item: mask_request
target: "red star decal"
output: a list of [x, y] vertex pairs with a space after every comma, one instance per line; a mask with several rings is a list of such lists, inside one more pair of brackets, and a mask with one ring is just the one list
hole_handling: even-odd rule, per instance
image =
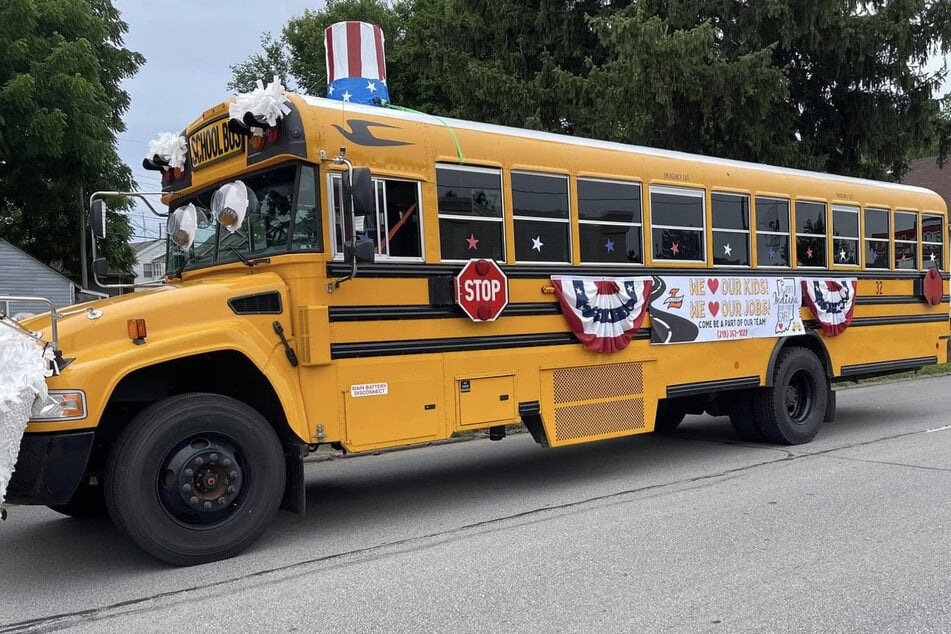
[[679, 251], [679, 245], [677, 242], [673, 242], [675, 243], [672, 243], [671, 251], [673, 255], [678, 255]]
[[470, 236], [465, 240], [468, 244], [468, 250], [476, 250], [478, 243], [481, 240], [474, 238], [474, 234], [470, 234]]
[[806, 255], [807, 253], [807, 257], [811, 259], [813, 256], [813, 251], [810, 246], [807, 250]]

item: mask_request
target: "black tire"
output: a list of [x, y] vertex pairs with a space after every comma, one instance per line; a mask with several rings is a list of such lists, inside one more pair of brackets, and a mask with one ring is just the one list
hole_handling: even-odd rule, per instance
[[686, 413], [683, 409], [665, 399], [658, 400], [654, 429], [658, 432], [667, 433], [674, 431], [680, 424], [684, 420]]
[[77, 488], [68, 502], [58, 505], [48, 505], [50, 509], [67, 516], [79, 519], [91, 519], [104, 517], [108, 515], [103, 492], [103, 486], [81, 483]]
[[196, 393], [170, 397], [141, 411], [122, 433], [109, 458], [104, 491], [107, 508], [115, 524], [149, 554], [172, 565], [193, 565], [232, 557], [247, 548], [265, 531], [278, 510], [284, 489], [285, 469], [282, 447], [273, 429], [257, 411], [235, 399], [213, 394]]
[[762, 442], [764, 438], [754, 411], [754, 403], [761, 388], [738, 391], [730, 397], [729, 415], [732, 426], [740, 439], [750, 442]]
[[795, 347], [781, 352], [775, 367], [772, 387], [760, 390], [753, 404], [755, 416], [765, 439], [773, 443], [791, 445], [807, 443], [815, 437], [825, 416], [828, 396], [828, 385], [822, 363], [809, 349]]

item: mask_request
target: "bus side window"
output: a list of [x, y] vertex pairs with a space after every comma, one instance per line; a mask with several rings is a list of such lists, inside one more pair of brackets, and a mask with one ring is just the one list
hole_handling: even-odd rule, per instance
[[309, 250], [323, 250], [320, 227], [320, 218], [317, 212], [317, 192], [315, 171], [312, 166], [304, 165], [301, 169], [297, 195], [292, 241], [292, 249]]
[[422, 258], [422, 243], [421, 234], [422, 226], [418, 183], [409, 181], [389, 180], [381, 180], [378, 201], [378, 238], [377, 242], [380, 252], [391, 257]]

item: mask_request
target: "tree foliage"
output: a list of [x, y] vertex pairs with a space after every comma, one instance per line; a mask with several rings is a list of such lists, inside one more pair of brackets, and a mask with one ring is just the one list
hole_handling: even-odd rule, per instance
[[290, 20], [281, 38], [287, 45], [287, 65], [304, 91], [323, 95], [325, 80], [323, 28], [338, 20], [357, 19], [380, 24], [386, 35], [390, 95], [394, 103], [437, 114], [871, 178], [900, 178], [909, 160], [931, 147], [944, 154], [951, 143], [949, 114], [935, 94], [944, 73], [923, 70], [930, 56], [951, 50], [951, 0], [428, 0], [330, 0], [325, 9]]
[[[121, 87], [122, 80], [133, 75], [145, 58], [122, 47], [122, 36], [128, 30], [110, 0], [9, 0], [0, 4], [0, 236], [76, 279], [80, 270], [80, 223], [90, 194], [96, 190], [133, 189], [131, 170], [121, 162], [116, 147], [116, 134], [124, 130], [122, 116], [129, 106], [129, 96]], [[109, 218], [111, 267], [129, 270], [136, 259], [127, 242], [132, 231], [124, 215], [114, 213]]]

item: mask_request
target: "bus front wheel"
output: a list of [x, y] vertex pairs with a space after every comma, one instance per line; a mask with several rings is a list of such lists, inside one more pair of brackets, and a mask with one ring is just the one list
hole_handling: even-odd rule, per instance
[[758, 427], [767, 441], [779, 444], [792, 445], [806, 443], [814, 438], [825, 415], [828, 396], [828, 389], [823, 366], [814, 353], [808, 349], [796, 347], [787, 349], [781, 353], [776, 364], [772, 387], [760, 390], [753, 404]]
[[137, 415], [121, 435], [112, 452], [107, 469], [104, 492], [107, 508], [115, 524], [146, 552], [172, 565], [193, 565], [232, 557], [248, 547], [265, 531], [278, 510], [286, 481], [282, 447], [273, 429], [258, 411], [235, 399], [214, 394], [194, 393], [171, 397], [150, 406]]

